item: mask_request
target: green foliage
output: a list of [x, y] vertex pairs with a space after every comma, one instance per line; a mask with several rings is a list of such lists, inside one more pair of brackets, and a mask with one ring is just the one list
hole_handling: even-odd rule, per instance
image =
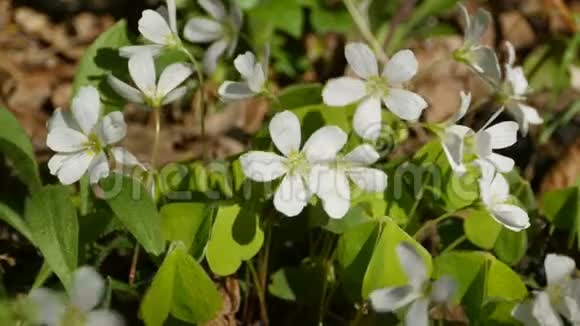
[[219, 207], [209, 242], [207, 248], [206, 254], [208, 263], [212, 271], [217, 275], [224, 276], [235, 273], [241, 265], [243, 261], [251, 259], [260, 249], [264, 241], [264, 234], [259, 224], [258, 215], [258, 208], [254, 202], [250, 201], [243, 206], [235, 205], [223, 206]]
[[209, 321], [214, 318], [222, 307], [222, 299], [213, 282], [198, 263], [188, 253], [182, 244], [176, 243], [165, 258], [143, 300], [140, 309], [141, 316], [147, 326], [161, 326], [170, 314], [182, 321], [193, 323], [201, 323]]
[[46, 186], [33, 194], [31, 198], [27, 201], [26, 210], [26, 219], [29, 224], [32, 237], [35, 243], [43, 255], [46, 262], [59, 278], [66, 288], [70, 288], [72, 273], [77, 269], [78, 255], [79, 229], [76, 209], [70, 200], [71, 193], [66, 187], [60, 186]]
[[125, 103], [109, 86], [106, 79], [107, 75], [114, 72], [116, 74], [123, 73], [125, 76], [127, 71], [126, 59], [121, 58], [118, 53], [119, 47], [130, 45], [131, 43], [126, 20], [121, 20], [114, 25], [98, 37], [86, 51], [81, 60], [73, 82], [73, 97], [81, 86], [94, 85], [99, 91], [101, 95], [101, 99], [107, 111], [120, 110]]
[[[567, 188], [550, 191], [543, 194], [541, 203], [543, 211], [547, 219], [557, 227], [563, 229], [570, 231], [570, 239], [568, 243], [571, 246], [575, 237], [580, 239], [580, 185]], [[580, 241], [578, 241], [578, 248], [580, 248]]]
[[161, 229], [161, 221], [155, 204], [150, 194], [141, 182], [135, 179], [119, 173], [112, 173], [109, 177], [101, 181], [101, 185], [107, 194], [106, 202], [122, 223], [135, 237], [147, 252], [156, 255], [160, 255], [165, 249], [165, 242], [160, 231]]
[[12, 166], [16, 171], [21, 179], [28, 185], [31, 190], [35, 190], [40, 187], [41, 183], [33, 147], [31, 142], [25, 131], [11, 112], [4, 108], [0, 107], [0, 137], [0, 153], [4, 154], [12, 163]]

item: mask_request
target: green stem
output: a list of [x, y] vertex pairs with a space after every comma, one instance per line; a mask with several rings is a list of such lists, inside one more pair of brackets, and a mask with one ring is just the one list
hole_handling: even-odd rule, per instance
[[427, 221], [419, 230], [417, 230], [413, 237], [418, 240], [421, 238], [428, 228], [435, 226], [439, 223], [449, 218], [454, 216], [459, 212], [462, 210], [457, 210], [459, 211], [454, 211], [446, 213], [432, 220]]
[[153, 170], [155, 170], [156, 161], [157, 161], [159, 143], [160, 139], [161, 122], [160, 109], [158, 108], [154, 108], [153, 111], [153, 116], [155, 128], [155, 132], [153, 145], [151, 155], [151, 159], [150, 163]]
[[381, 62], [387, 62], [388, 58], [381, 45], [377, 40], [370, 29], [366, 22], [364, 18], [360, 13], [352, 1], [353, 0], [343, 0], [343, 1], [355, 24], [363, 37], [367, 42], [371, 46]]
[[[414, 216], [423, 197], [427, 185], [430, 181], [432, 177], [432, 173], [429, 173], [425, 180], [421, 185], [421, 188], [410, 211], [408, 215], [409, 219], [409, 224], [414, 221]], [[442, 150], [441, 150], [433, 161], [435, 162], [438, 161], [443, 152]]]
[[467, 239], [465, 235], [462, 235], [453, 242], [446, 248], [440, 253], [443, 254], [449, 252], [453, 250]]
[[262, 289], [261, 283], [257, 273], [253, 265], [252, 261], [247, 261], [247, 265], [253, 280], [254, 285], [257, 293], [260, 305], [260, 311], [261, 317], [263, 322], [267, 325], [269, 324], [268, 318], [267, 307], [264, 293]]

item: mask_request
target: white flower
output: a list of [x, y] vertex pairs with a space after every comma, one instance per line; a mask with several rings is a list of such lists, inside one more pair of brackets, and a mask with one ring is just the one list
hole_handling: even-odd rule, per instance
[[460, 175], [466, 172], [466, 167], [464, 161], [464, 153], [475, 153], [481, 159], [490, 163], [501, 172], [508, 172], [512, 170], [515, 164], [513, 159], [500, 154], [494, 153], [493, 150], [505, 148], [514, 144], [517, 140], [517, 135], [518, 125], [514, 122], [501, 122], [490, 127], [486, 127], [494, 121], [497, 116], [502, 110], [497, 111], [486, 123], [481, 130], [476, 133], [468, 127], [462, 125], [452, 124], [462, 118], [468, 109], [472, 95], [461, 92], [461, 107], [457, 114], [448, 122], [441, 137], [443, 150], [454, 172]]
[[[475, 134], [475, 151], [479, 158], [493, 164], [498, 171], [504, 173], [510, 172], [513, 168], [515, 164], [514, 160], [501, 154], [494, 153], [493, 150], [506, 148], [513, 145], [517, 140], [518, 124], [512, 121], [505, 121], [486, 128], [485, 126]], [[494, 119], [493, 116], [490, 121]]]
[[280, 177], [284, 176], [274, 196], [274, 206], [280, 212], [288, 216], [297, 216], [307, 204], [312, 194], [308, 186], [310, 169], [313, 164], [334, 161], [339, 150], [346, 144], [347, 135], [339, 128], [335, 126], [326, 126], [319, 129], [311, 135], [300, 151], [301, 137], [301, 130], [300, 123], [295, 114], [289, 111], [285, 111], [275, 115], [269, 125], [270, 135], [275, 146], [284, 156], [269, 152], [259, 151], [251, 151], [242, 155], [240, 160], [244, 174], [250, 179], [260, 182], [269, 182]]
[[29, 297], [37, 310], [34, 319], [36, 323], [49, 326], [73, 325], [94, 326], [122, 326], [124, 323], [121, 317], [113, 311], [102, 309], [98, 309], [94, 310], [102, 299], [105, 291], [105, 283], [102, 277], [91, 267], [81, 267], [74, 273], [72, 287], [68, 303], [57, 293], [45, 288], [35, 289], [30, 292]]
[[481, 160], [475, 161], [480, 167], [482, 175], [479, 181], [480, 198], [487, 209], [495, 220], [510, 230], [518, 232], [529, 227], [530, 225], [528, 214], [520, 207], [509, 203], [509, 184], [501, 173], [497, 173], [493, 165], [488, 162]]
[[267, 65], [256, 61], [256, 58], [254, 54], [249, 51], [242, 55], [238, 55], [234, 62], [235, 67], [241, 75], [244, 81], [240, 82], [226, 81], [221, 85], [218, 91], [221, 98], [227, 101], [233, 101], [251, 97], [262, 92], [266, 83]]
[[417, 73], [418, 65], [416, 58], [411, 50], [402, 50], [394, 54], [392, 58], [387, 62], [381, 75], [379, 75], [379, 69], [377, 59], [369, 47], [362, 43], [350, 43], [345, 48], [345, 55], [348, 62], [354, 71], [363, 80], [349, 77], [343, 77], [330, 80], [326, 85], [322, 94], [325, 105], [334, 106], [343, 106], [353, 103], [362, 99], [354, 116], [353, 121], [354, 128], [358, 135], [366, 139], [375, 140], [379, 137], [381, 126], [381, 100], [388, 109], [403, 120], [417, 120], [427, 105], [424, 99], [415, 93], [403, 89], [397, 85], [408, 81]]
[[133, 87], [117, 78], [112, 75], [108, 75], [108, 81], [111, 87], [121, 96], [129, 101], [137, 103], [144, 103], [155, 109], [161, 106], [172, 102], [184, 96], [188, 90], [186, 86], [179, 87], [193, 72], [192, 68], [188, 65], [183, 63], [175, 63], [168, 66], [161, 74], [157, 82], [156, 77], [155, 64], [151, 53], [144, 51], [136, 54], [131, 57], [128, 62], [129, 72], [137, 88]]
[[548, 254], [544, 262], [544, 266], [547, 280], [547, 285], [544, 290], [535, 292], [533, 300], [527, 300], [517, 305], [512, 311], [512, 316], [526, 325], [551, 326], [564, 325], [559, 314], [566, 318], [572, 325], [580, 325], [580, 308], [579, 303], [580, 295], [580, 281], [571, 277], [575, 271], [576, 266], [574, 260], [566, 256], [554, 254]]
[[238, 43], [239, 33], [243, 23], [243, 18], [241, 10], [236, 1], [230, 1], [230, 9], [229, 14], [226, 10], [223, 3], [219, 0], [198, 0], [199, 5], [213, 18], [200, 17], [196, 17], [189, 20], [184, 28], [184, 37], [188, 40], [194, 43], [212, 43], [205, 53], [203, 61], [204, 71], [209, 74], [215, 70], [219, 58], [227, 51], [228, 56], [232, 55]]
[[68, 185], [78, 181], [87, 171], [92, 184], [97, 183], [100, 179], [108, 176], [110, 171], [107, 155], [104, 150], [109, 146], [121, 141], [126, 135], [126, 125], [121, 112], [112, 112], [101, 119], [101, 104], [97, 90], [93, 87], [82, 87], [72, 101], [72, 115], [57, 109], [48, 124], [47, 146], [57, 153], [49, 160], [48, 165], [51, 174], [57, 176], [61, 183]]
[[471, 99], [471, 93], [466, 94], [462, 91], [460, 94], [461, 102], [459, 110], [451, 119], [447, 121], [444, 131], [441, 137], [443, 150], [448, 160], [453, 171], [459, 175], [461, 175], [466, 172], [466, 167], [463, 161], [464, 153], [464, 138], [474, 132], [468, 127], [456, 124], [466, 113], [470, 105]]
[[505, 68], [506, 75], [505, 78], [504, 93], [499, 95], [503, 97], [503, 101], [508, 110], [514, 117], [518, 123], [523, 136], [527, 134], [530, 125], [535, 125], [542, 124], [543, 120], [539, 115], [536, 109], [523, 103], [526, 99], [526, 94], [528, 91], [528, 82], [521, 66], [514, 67], [515, 57], [515, 50], [513, 46], [510, 42], [506, 42], [506, 47], [508, 51], [508, 59]]
[[138, 29], [143, 37], [154, 44], [132, 46], [128, 46], [120, 48], [120, 55], [124, 57], [130, 57], [137, 53], [144, 52], [148, 52], [153, 56], [157, 56], [162, 52], [164, 48], [175, 48], [182, 45], [177, 31], [176, 14], [176, 7], [175, 0], [166, 0], [168, 7], [161, 7], [156, 11], [150, 9], [143, 11], [142, 16], [138, 22]]
[[351, 201], [349, 179], [357, 185], [360, 189], [370, 192], [383, 192], [387, 186], [387, 176], [382, 170], [366, 167], [373, 164], [379, 159], [379, 155], [373, 147], [367, 144], [362, 144], [343, 157], [338, 155], [335, 161], [325, 164], [318, 164], [312, 167], [310, 178], [310, 188], [321, 200], [325, 211], [332, 218], [342, 218], [349, 210]]
[[386, 288], [373, 291], [370, 295], [370, 299], [374, 310], [378, 312], [391, 312], [396, 311], [406, 306], [410, 306], [407, 311], [404, 325], [411, 326], [429, 326], [429, 320], [428, 311], [430, 302], [432, 301], [438, 304], [450, 304], [457, 287], [456, 282], [448, 276], [444, 276], [433, 282], [430, 281], [427, 272], [423, 259], [417, 252], [413, 245], [403, 241], [396, 249], [401, 265], [409, 280], [409, 284], [402, 286]]
[[491, 81], [498, 84], [501, 79], [501, 72], [497, 57], [493, 49], [481, 44], [481, 38], [487, 29], [491, 19], [490, 13], [480, 8], [474, 16], [470, 16], [466, 9], [463, 5], [459, 4], [462, 16], [465, 22], [464, 39], [464, 43], [462, 47], [453, 52], [455, 59], [468, 64], [479, 73], [489, 77]]

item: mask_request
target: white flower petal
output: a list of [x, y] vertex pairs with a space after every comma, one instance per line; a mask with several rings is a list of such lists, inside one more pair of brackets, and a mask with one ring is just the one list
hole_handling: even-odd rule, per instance
[[453, 116], [450, 120], [451, 122], [455, 123], [464, 117], [469, 108], [471, 101], [471, 93], [467, 93], [467, 94], [462, 91], [460, 93], [460, 107], [459, 109]]
[[134, 155], [127, 150], [121, 147], [115, 147], [110, 150], [116, 162], [122, 165], [127, 166], [138, 166], [142, 168], [144, 168], [144, 167], [138, 160]]
[[252, 97], [256, 94], [249, 87], [247, 83], [239, 82], [225, 81], [218, 90], [218, 93], [222, 99], [222, 100], [227, 101], [234, 101]]
[[466, 28], [465, 34], [466, 42], [473, 44], [477, 44], [480, 40], [487, 29], [491, 20], [491, 16], [487, 11], [480, 8], [472, 18], [469, 25]]
[[519, 321], [526, 326], [542, 326], [538, 322], [533, 315], [532, 311], [533, 307], [533, 301], [527, 300], [515, 306], [510, 315], [515, 319]]
[[51, 175], [55, 175], [56, 176], [63, 165], [64, 161], [66, 161], [71, 154], [54, 154], [48, 162], [49, 171]]
[[551, 305], [549, 297], [544, 291], [537, 293], [533, 302], [532, 309], [532, 313], [536, 320], [538, 320], [539, 324], [543, 326], [562, 326], [563, 324], [560, 316], [556, 313]]
[[175, 0], [166, 0], [167, 6], [168, 15], [168, 19], [170, 26], [171, 29], [174, 34], [178, 33], [177, 29], [176, 10], [176, 5]]
[[110, 74], [109, 74], [107, 79], [109, 84], [113, 90], [127, 101], [141, 104], [145, 102], [142, 94], [140, 91]]
[[247, 80], [249, 86], [251, 90], [257, 93], [261, 92], [264, 85], [266, 81], [266, 76], [261, 64], [257, 63], [254, 68], [254, 72], [249, 77]]
[[408, 278], [411, 286], [420, 291], [424, 283], [428, 280], [427, 271], [423, 257], [418, 253], [415, 247], [411, 244], [407, 242], [401, 242], [396, 248], [397, 255], [399, 259], [400, 264]]
[[501, 72], [497, 57], [494, 50], [484, 46], [481, 46], [471, 51], [471, 55], [472, 59], [471, 63], [473, 67], [481, 73], [483, 73], [490, 77], [493, 80], [499, 82], [501, 79]]
[[466, 172], [466, 168], [463, 162], [463, 158], [464, 138], [466, 134], [471, 130], [465, 126], [454, 125], [446, 128], [442, 141], [442, 147], [444, 152], [451, 167], [454, 172], [460, 175]]
[[93, 267], [84, 266], [77, 269], [73, 275], [73, 282], [70, 297], [71, 303], [82, 311], [87, 312], [95, 308], [100, 301], [105, 291], [105, 282], [99, 273]]
[[511, 85], [512, 90], [514, 95], [520, 96], [525, 94], [528, 88], [528, 82], [526, 78], [522, 67], [516, 67], [514, 68], [506, 64], [506, 78]]
[[211, 74], [215, 71], [219, 59], [224, 53], [228, 45], [228, 41], [224, 39], [214, 42], [206, 51], [203, 60], [203, 64], [204, 70], [207, 74]]
[[[580, 308], [577, 297], [573, 298], [566, 295], [561, 302], [555, 304], [556, 311], [557, 311], [567, 319], [571, 323], [577, 326], [580, 321]], [[578, 280], [573, 280], [573, 282], [578, 282]]]
[[278, 150], [286, 156], [287, 156], [294, 151], [299, 151], [301, 142], [301, 129], [298, 117], [290, 111], [284, 111], [274, 115], [269, 124], [269, 131], [271, 139]]
[[141, 45], [129, 46], [121, 47], [119, 50], [119, 55], [125, 58], [129, 58], [138, 53], [143, 52], [149, 52], [153, 57], [157, 57], [162, 53], [165, 46], [157, 44], [149, 44], [145, 45]]
[[80, 129], [69, 111], [64, 112], [61, 108], [57, 108], [49, 120], [47, 124], [47, 128], [49, 132], [53, 129], [58, 128], [67, 128], [76, 130]]
[[418, 63], [414, 54], [411, 50], [405, 49], [399, 51], [393, 55], [387, 63], [382, 76], [386, 77], [390, 84], [397, 84], [405, 82], [409, 80], [417, 73], [418, 67]]
[[136, 54], [129, 59], [128, 65], [130, 74], [133, 80], [136, 85], [141, 91], [145, 96], [152, 96], [155, 94], [156, 84], [156, 74], [154, 61], [152, 56], [147, 52], [141, 52]]
[[395, 311], [407, 305], [417, 298], [418, 295], [413, 287], [409, 285], [406, 286], [394, 287], [375, 290], [370, 293], [369, 298], [374, 310], [381, 313]]
[[127, 126], [124, 120], [124, 117], [122, 113], [118, 111], [110, 113], [104, 117], [99, 127], [99, 134], [103, 143], [108, 145], [116, 143], [122, 140], [126, 136], [127, 130]]
[[432, 284], [431, 293], [431, 298], [434, 302], [442, 304], [446, 303], [450, 303], [453, 297], [457, 290], [458, 285], [454, 278], [447, 276], [443, 276], [438, 279]]
[[98, 91], [93, 86], [89, 86], [85, 87], [81, 87], [76, 95], [73, 99], [71, 105], [72, 109], [72, 113], [81, 130], [87, 135], [91, 132], [96, 125], [99, 119], [101, 111], [101, 105]]
[[530, 226], [529, 218], [526, 212], [518, 206], [506, 204], [501, 204], [493, 206], [491, 213], [495, 220], [509, 229], [516, 232], [522, 231]]
[[301, 213], [303, 209], [307, 204], [311, 196], [302, 177], [299, 175], [293, 174], [295, 175], [285, 175], [274, 196], [274, 207], [280, 212], [289, 217], [295, 216]]
[[148, 10], [143, 11], [142, 16], [138, 22], [138, 29], [143, 36], [150, 41], [157, 44], [165, 44], [172, 36], [172, 32], [170, 27], [167, 21], [163, 18], [161, 14], [153, 10], [148, 9]]
[[374, 148], [374, 147], [368, 144], [363, 144], [358, 146], [346, 155], [345, 155], [344, 159], [350, 162], [362, 165], [371, 165], [379, 160], [380, 156]]
[[503, 203], [508, 200], [509, 196], [509, 185], [507, 181], [503, 175], [499, 173], [496, 173], [490, 185], [492, 196], [494, 200], [494, 204], [499, 204]]
[[33, 305], [33, 310], [34, 312], [32, 318], [36, 324], [56, 325], [60, 325], [62, 321], [62, 318], [65, 312], [65, 306], [58, 294], [51, 290], [44, 288], [37, 288], [39, 289], [34, 289], [30, 292], [29, 297]]
[[508, 41], [505, 41], [504, 44], [506, 49], [507, 55], [507, 61], [506, 59], [508, 65], [511, 66], [515, 63], [516, 57], [516, 52], [514, 47], [512, 43]]
[[383, 98], [383, 100], [388, 109], [400, 118], [406, 120], [418, 120], [422, 112], [428, 105], [426, 101], [422, 97], [415, 93], [403, 89], [391, 88], [388, 93], [388, 95]]
[[256, 57], [252, 52], [248, 51], [245, 53], [237, 56], [235, 60], [234, 59], [234, 64], [237, 70], [243, 77], [247, 79], [251, 77], [254, 72], [254, 68], [256, 64]]
[[189, 90], [187, 86], [183, 86], [176, 88], [167, 94], [164, 98], [161, 105], [165, 105], [173, 102], [180, 99], [185, 96], [188, 92]]
[[240, 30], [243, 24], [243, 15], [242, 8], [239, 6], [238, 1], [232, 1], [230, 4], [230, 12], [229, 19], [236, 29], [236, 32]]
[[271, 181], [278, 178], [287, 172], [287, 169], [284, 164], [285, 158], [270, 152], [255, 151], [251, 151], [240, 156], [240, 162], [245, 176], [252, 180], [262, 182]]
[[319, 129], [313, 133], [304, 145], [303, 150], [304, 153], [309, 162], [313, 163], [330, 162], [336, 159], [337, 153], [343, 148], [346, 143], [347, 139], [346, 133], [336, 126], [326, 126]]
[[101, 309], [103, 310], [98, 310], [92, 311], [87, 315], [87, 319], [84, 326], [121, 326], [125, 325], [122, 317], [113, 311], [107, 310]]
[[60, 182], [65, 185], [69, 185], [79, 181], [82, 176], [86, 173], [94, 157], [94, 155], [90, 153], [82, 151], [84, 152], [80, 152], [68, 155], [67, 159], [62, 162], [62, 166], [58, 173], [58, 177]]
[[225, 19], [227, 14], [225, 8], [223, 4], [220, 0], [198, 0], [199, 5], [209, 14], [214, 18], [217, 20], [221, 20]]
[[511, 121], [504, 121], [496, 124], [484, 130], [492, 136], [490, 138], [491, 142], [490, 144], [492, 149], [499, 149], [508, 147], [516, 143], [517, 139], [518, 123]]
[[380, 170], [371, 168], [361, 167], [356, 167], [348, 169], [348, 175], [351, 180], [361, 189], [368, 192], [382, 192], [386, 189], [387, 185], [387, 180], [388, 178], [386, 173]]
[[358, 79], [347, 77], [338, 78], [329, 80], [325, 86], [322, 93], [323, 101], [326, 105], [333, 106], [344, 106], [355, 102], [363, 98], [366, 94], [366, 88], [364, 82]]
[[56, 128], [51, 130], [48, 134], [47, 139], [47, 146], [52, 150], [56, 152], [60, 152], [69, 153], [76, 152], [84, 149], [88, 140], [86, 136], [78, 131], [72, 129], [66, 128]]
[[[311, 185], [316, 183], [316, 188], [310, 188], [321, 200], [325, 212], [332, 218], [338, 219], [344, 217], [350, 208], [350, 190], [348, 180], [345, 174], [341, 171], [323, 166], [317, 168], [313, 168], [310, 177]], [[318, 180], [312, 183], [312, 179]]]
[[405, 325], [414, 326], [429, 326], [428, 308], [429, 304], [429, 300], [426, 298], [419, 298], [412, 303], [410, 307], [405, 316]]
[[548, 285], [556, 285], [560, 283], [570, 277], [574, 272], [576, 268], [575, 261], [569, 257], [564, 255], [548, 254], [545, 259], [544, 264], [546, 275]]
[[174, 63], [165, 68], [161, 74], [158, 81], [157, 86], [157, 97], [165, 97], [166, 95], [177, 87], [189, 77], [193, 72], [193, 70], [190, 65], [183, 63]]
[[380, 99], [373, 97], [369, 97], [361, 102], [355, 112], [353, 119], [353, 127], [355, 131], [361, 138], [373, 141], [377, 140], [380, 135], [382, 119], [381, 112], [381, 106]]
[[514, 160], [508, 157], [499, 154], [493, 153], [487, 157], [485, 158], [489, 161], [494, 165], [499, 172], [505, 173], [509, 172], [514, 168], [515, 164]]
[[108, 159], [105, 153], [101, 153], [93, 159], [88, 169], [88, 173], [91, 184], [97, 184], [100, 180], [105, 178], [109, 176], [110, 170]]
[[195, 17], [188, 21], [184, 28], [184, 37], [188, 40], [195, 43], [204, 43], [211, 42], [217, 40], [223, 36], [224, 32], [222, 25], [215, 21], [204, 17]]
[[507, 106], [509, 111], [514, 117], [518, 123], [520, 132], [525, 136], [527, 134], [530, 124], [535, 125], [542, 124], [543, 120], [540, 116], [535, 108], [519, 102], [514, 102]]
[[[490, 162], [482, 159], [477, 159], [472, 163], [474, 163], [479, 166], [481, 173], [481, 177], [480, 182], [483, 182], [489, 185], [491, 185], [496, 174], [496, 170], [494, 165]], [[509, 192], [509, 189], [506, 191]]]
[[376, 58], [373, 52], [367, 45], [363, 43], [358, 42], [356, 43], [350, 43], [346, 45], [345, 50], [345, 56], [347, 61], [358, 76], [365, 79], [369, 77], [378, 75], [378, 63]]
[[493, 135], [486, 130], [482, 130], [477, 132], [475, 136], [475, 151], [479, 157], [486, 158], [492, 154], [492, 139]]

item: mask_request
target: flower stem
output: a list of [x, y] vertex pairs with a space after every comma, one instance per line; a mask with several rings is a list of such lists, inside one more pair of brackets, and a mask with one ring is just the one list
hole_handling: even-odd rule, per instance
[[155, 127], [155, 132], [153, 145], [151, 154], [151, 158], [150, 163], [153, 170], [155, 169], [156, 162], [158, 154], [158, 150], [160, 138], [161, 123], [160, 110], [159, 108], [154, 108], [153, 111], [153, 116]]
[[269, 323], [267, 309], [264, 292], [263, 293], [260, 280], [251, 260], [247, 262], [248, 269], [252, 277], [254, 285], [256, 288], [256, 290], [260, 304], [260, 311], [262, 322], [266, 325], [270, 324]]
[[417, 230], [413, 237], [419, 241], [422, 240], [423, 237], [428, 228], [435, 226], [441, 222], [447, 219], [455, 216], [460, 212], [467, 208], [468, 207], [461, 209], [443, 214], [440, 216], [434, 219], [428, 221], [424, 224], [423, 224], [419, 230]]
[[135, 247], [130, 268], [128, 280], [129, 285], [132, 286], [134, 283], [136, 276], [136, 270], [140, 251], [140, 247], [138, 243], [135, 246]]
[[364, 18], [351, 0], [343, 0], [343, 1], [355, 24], [359, 30], [363, 37], [367, 42], [373, 49], [376, 54], [381, 62], [386, 62], [388, 58], [381, 45], [377, 40], [370, 29], [366, 22]]

